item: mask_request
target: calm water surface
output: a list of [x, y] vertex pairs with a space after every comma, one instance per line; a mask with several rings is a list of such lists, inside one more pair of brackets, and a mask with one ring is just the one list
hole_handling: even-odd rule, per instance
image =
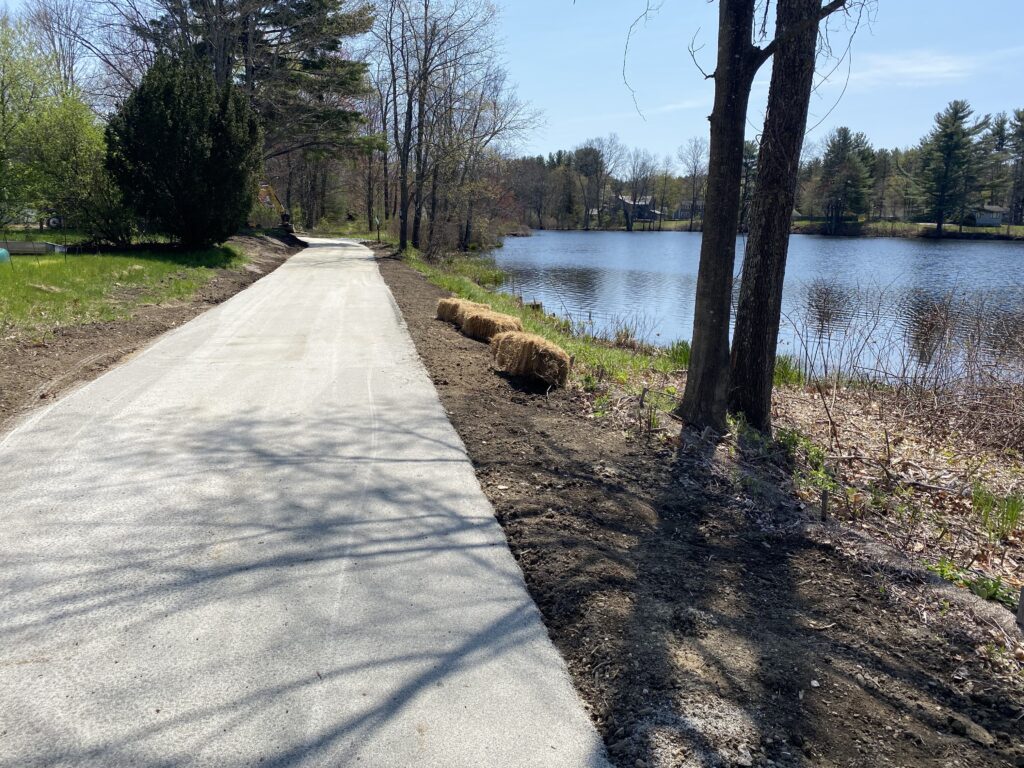
[[[936, 334], [950, 334], [951, 306], [961, 315], [969, 304], [996, 336], [1024, 329], [1024, 243], [992, 241], [944, 241], [892, 238], [857, 239], [794, 235], [790, 245], [779, 350], [813, 355], [825, 343], [835, 355], [840, 347], [855, 348], [891, 346], [894, 340], [919, 354], [930, 347]], [[680, 232], [538, 232], [527, 238], [510, 238], [494, 253], [498, 264], [509, 276], [504, 289], [605, 334], [624, 322], [633, 326], [644, 340], [662, 344], [691, 337], [701, 234]], [[745, 239], [737, 239], [737, 275], [740, 270]]]

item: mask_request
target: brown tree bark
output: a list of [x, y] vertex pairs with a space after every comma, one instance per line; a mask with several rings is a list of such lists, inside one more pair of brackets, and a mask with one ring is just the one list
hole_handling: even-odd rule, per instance
[[752, 44], [755, 0], [720, 0], [717, 65], [714, 73], [715, 99], [710, 121], [710, 154], [704, 225], [697, 284], [691, 360], [683, 399], [677, 412], [689, 426], [724, 431], [729, 373], [729, 329], [732, 284], [738, 223], [744, 135], [747, 107], [754, 74], [763, 61], [763, 52]]
[[771, 400], [785, 271], [799, 167], [813, 82], [820, 0], [778, 0], [776, 32], [779, 44], [775, 52], [767, 110], [758, 159], [758, 174], [752, 203], [731, 358], [729, 409], [744, 416], [752, 426], [767, 431], [771, 425]]

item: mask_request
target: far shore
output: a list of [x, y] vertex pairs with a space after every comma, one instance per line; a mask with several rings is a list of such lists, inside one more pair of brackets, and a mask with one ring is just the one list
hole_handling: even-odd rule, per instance
[[[831, 233], [826, 222], [795, 220], [791, 230], [791, 234], [846, 238], [875, 238], [882, 237], [959, 240], [1024, 241], [1024, 226], [1016, 225], [1008, 227], [960, 227], [956, 225], [947, 225], [940, 239], [934, 224], [891, 221], [847, 222]], [[670, 220], [661, 222], [637, 223], [631, 231], [635, 233], [664, 231], [700, 233], [702, 223], [696, 222], [691, 230], [688, 220]], [[504, 233], [502, 237], [522, 237], [529, 236], [538, 231], [603, 232], [626, 232], [625, 227], [594, 227], [588, 230], [576, 228], [570, 229], [548, 228], [538, 230], [524, 226]]]

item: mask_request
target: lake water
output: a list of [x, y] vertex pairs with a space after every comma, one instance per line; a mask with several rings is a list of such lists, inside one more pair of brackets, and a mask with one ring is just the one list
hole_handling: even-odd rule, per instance
[[[901, 238], [835, 238], [793, 235], [790, 245], [779, 350], [832, 366], [844, 359], [862, 366], [903, 364], [906, 359], [929, 362], [938, 344], [956, 340], [962, 345], [977, 340], [984, 349], [1000, 353], [1008, 336], [1017, 342], [1024, 331], [1024, 243], [995, 241], [937, 241]], [[506, 238], [504, 247], [494, 252], [497, 263], [509, 276], [503, 289], [544, 305], [546, 311], [572, 318], [579, 326], [607, 335], [626, 324], [644, 341], [660, 344], [690, 338], [701, 235], [682, 232], [542, 232], [523, 238]], [[737, 275], [741, 267], [745, 237], [737, 240]]]

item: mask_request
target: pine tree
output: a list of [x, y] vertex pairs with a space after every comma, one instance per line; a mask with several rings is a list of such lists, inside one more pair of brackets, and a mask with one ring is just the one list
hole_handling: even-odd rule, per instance
[[828, 219], [829, 232], [834, 234], [838, 229], [845, 214], [849, 212], [860, 215], [868, 210], [872, 181], [871, 170], [874, 164], [874, 153], [866, 136], [860, 132], [855, 133], [845, 126], [835, 129], [827, 138], [822, 164], [819, 198], [821, 207]]
[[955, 215], [962, 215], [975, 194], [980, 174], [979, 162], [980, 136], [988, 128], [989, 118], [985, 116], [971, 123], [973, 110], [966, 100], [953, 100], [944, 111], [935, 115], [935, 127], [921, 144], [921, 172], [918, 182], [921, 196], [931, 219], [935, 222], [937, 235], [942, 237], [945, 221]]

